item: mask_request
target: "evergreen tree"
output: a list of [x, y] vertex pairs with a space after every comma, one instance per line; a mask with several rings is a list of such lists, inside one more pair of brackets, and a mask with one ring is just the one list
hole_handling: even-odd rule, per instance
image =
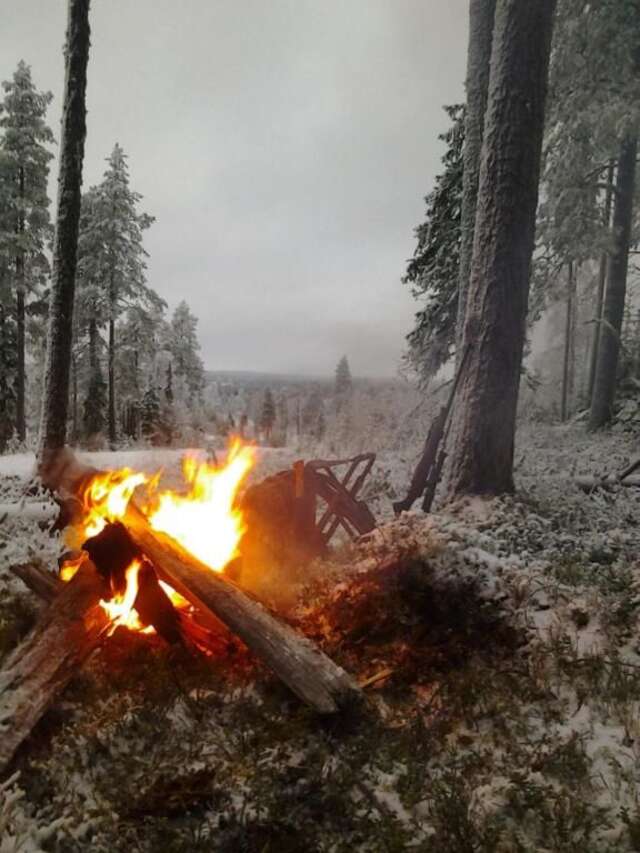
[[263, 402], [260, 419], [261, 427], [264, 433], [266, 443], [270, 445], [273, 428], [276, 418], [276, 410], [273, 395], [270, 389], [266, 389]]
[[85, 436], [89, 439], [104, 433], [106, 423], [107, 391], [99, 361], [97, 359], [92, 365], [84, 408], [83, 424]]
[[160, 408], [160, 424], [168, 446], [172, 443], [176, 429], [176, 415], [174, 405], [173, 378], [173, 368], [170, 360], [167, 365], [165, 376], [165, 383], [163, 391], [163, 398]]
[[116, 322], [123, 312], [134, 305], [152, 309], [161, 307], [164, 303], [146, 283], [146, 252], [143, 246], [143, 233], [153, 223], [153, 217], [138, 210], [142, 196], [131, 189], [126, 156], [117, 143], [107, 161], [108, 165], [101, 184], [90, 191], [83, 221], [85, 244], [94, 248], [85, 257], [82, 272], [83, 279], [89, 282], [96, 293], [94, 301], [95, 310], [103, 321], [102, 309], [105, 309], [108, 328], [108, 430], [111, 447], [116, 443], [116, 350]]
[[351, 393], [353, 385], [351, 372], [348, 360], [345, 354], [339, 361], [335, 373], [335, 393], [337, 397], [346, 397]]
[[314, 389], [309, 396], [302, 409], [300, 418], [302, 431], [313, 439], [319, 442], [323, 439], [326, 429], [326, 419], [322, 397], [317, 389]]
[[[625, 161], [624, 151], [637, 135], [640, 95], [640, 77], [638, 73], [638, 40], [639, 0], [605, 0], [593, 5], [580, 0], [563, 0], [558, 4], [550, 73], [549, 102], [545, 148], [545, 165], [538, 228], [540, 246], [534, 268], [534, 310], [558, 298], [558, 286], [564, 290], [564, 268], [594, 258], [600, 263], [594, 305], [594, 320], [586, 399], [591, 402], [590, 425], [602, 425], [611, 415], [616, 381], [618, 345], [626, 291], [626, 267], [628, 260], [628, 244], [623, 235], [633, 231], [633, 204], [618, 221], [628, 220], [626, 226], [611, 226], [610, 215], [625, 197], [632, 198], [633, 174], [622, 181], [632, 187], [630, 194], [614, 180], [616, 166]], [[600, 361], [598, 394], [592, 394]], [[607, 285], [608, 299], [604, 299], [607, 268], [612, 286]], [[620, 258], [620, 263], [608, 264], [608, 258]], [[630, 154], [626, 162], [636, 164]]]
[[150, 383], [142, 399], [140, 415], [142, 433], [145, 437], [149, 438], [157, 432], [160, 422], [160, 400], [156, 386], [152, 383]]
[[407, 361], [425, 383], [450, 359], [455, 344], [458, 307], [458, 295], [461, 231], [461, 211], [463, 191], [463, 151], [465, 127], [465, 108], [461, 105], [444, 107], [453, 123], [449, 130], [439, 137], [447, 146], [443, 159], [444, 171], [436, 177], [434, 189], [425, 198], [427, 208], [425, 220], [416, 230], [417, 244], [413, 258], [409, 261], [403, 281], [411, 286], [414, 297], [424, 303], [424, 307], [417, 313], [414, 328], [407, 337], [408, 345]]
[[172, 316], [168, 332], [167, 348], [172, 358], [176, 375], [185, 385], [190, 403], [193, 404], [200, 400], [205, 383], [204, 374], [204, 368], [199, 353], [200, 347], [197, 336], [197, 320], [191, 312], [186, 302], [182, 301], [176, 308]]
[[29, 296], [36, 292], [48, 273], [48, 263], [45, 251], [51, 238], [47, 185], [51, 153], [47, 148], [53, 141], [53, 135], [45, 120], [47, 109], [53, 97], [50, 92], [39, 92], [33, 83], [30, 67], [21, 60], [11, 81], [3, 82], [4, 98], [0, 107], [0, 121], [3, 181], [9, 184], [6, 215], [1, 217], [3, 227], [9, 229], [2, 235], [2, 246], [12, 257], [15, 288], [16, 344], [16, 427], [19, 440], [24, 441], [26, 434], [26, 406], [25, 341], [26, 308]]

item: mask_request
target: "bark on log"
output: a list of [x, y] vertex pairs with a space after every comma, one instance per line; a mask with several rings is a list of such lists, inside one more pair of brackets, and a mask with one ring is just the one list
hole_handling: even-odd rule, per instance
[[9, 570], [23, 581], [24, 584], [42, 600], [49, 603], [64, 589], [64, 583], [58, 576], [44, 568], [34, 564], [24, 563], [10, 566]]
[[[193, 615], [182, 610], [177, 610], [177, 616], [182, 639], [187, 647], [196, 649], [207, 654], [222, 654], [227, 646], [227, 638], [219, 630], [215, 633], [200, 624]], [[18, 564], [8, 567], [10, 571], [22, 580], [27, 587], [45, 603], [50, 604], [56, 596], [60, 594], [66, 585], [58, 576], [44, 568], [35, 564]]]
[[[360, 694], [356, 682], [309, 640], [275, 617], [262, 605], [251, 598], [227, 578], [214, 572], [183, 549], [171, 538], [152, 529], [146, 517], [132, 501], [122, 521], [134, 541], [150, 560], [160, 576], [197, 608], [203, 621], [208, 618], [214, 632], [220, 620], [235, 634], [302, 700], [321, 713], [333, 713], [341, 706], [355, 700]], [[98, 472], [79, 461], [66, 447], [60, 454], [49, 459], [41, 469], [41, 476], [45, 485], [63, 496], [78, 495], [83, 483]]]
[[46, 611], [27, 637], [9, 656], [0, 672], [0, 774], [4, 771], [19, 747], [29, 735], [40, 718], [105, 636], [109, 621], [98, 603], [104, 592], [104, 582], [88, 559]]

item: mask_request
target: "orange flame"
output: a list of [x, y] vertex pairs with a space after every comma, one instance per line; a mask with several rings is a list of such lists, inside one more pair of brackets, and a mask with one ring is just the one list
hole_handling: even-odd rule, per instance
[[226, 464], [222, 468], [199, 462], [191, 457], [184, 458], [183, 470], [185, 479], [190, 485], [189, 493], [183, 497], [167, 490], [160, 494], [157, 508], [150, 514], [149, 521], [154, 529], [168, 534], [201, 561], [215, 571], [221, 572], [229, 562], [238, 556], [238, 546], [245, 529], [242, 513], [234, 504], [238, 490], [254, 463], [254, 449], [237, 441], [231, 446]]
[[[81, 523], [72, 533], [80, 542], [99, 534], [107, 524], [123, 517], [136, 488], [144, 484], [153, 497], [147, 510], [151, 526], [156, 530], [165, 532], [214, 571], [221, 572], [238, 554], [240, 540], [246, 529], [241, 510], [234, 506], [238, 490], [255, 462], [255, 449], [236, 440], [231, 446], [225, 464], [219, 467], [203, 463], [192, 457], [184, 457], [183, 474], [189, 489], [185, 496], [167, 490], [155, 497], [154, 492], [160, 473], [151, 478], [127, 468], [115, 471], [96, 474], [89, 482], [82, 497], [84, 512]], [[126, 588], [124, 594], [117, 594], [109, 601], [99, 602], [115, 626], [122, 625], [135, 631], [154, 632], [153, 626], [144, 627], [133, 605], [138, 591], [138, 575], [142, 564], [135, 559], [125, 571]], [[167, 583], [158, 581], [177, 609], [191, 607], [190, 603]], [[85, 555], [77, 559], [66, 561], [60, 569], [60, 578], [67, 582], [75, 575]]]

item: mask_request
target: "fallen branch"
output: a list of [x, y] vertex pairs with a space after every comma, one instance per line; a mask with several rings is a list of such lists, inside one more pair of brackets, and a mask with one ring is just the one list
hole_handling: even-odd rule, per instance
[[600, 477], [589, 475], [575, 477], [574, 481], [577, 487], [583, 491], [587, 492], [591, 492], [597, 489], [601, 489], [607, 491], [611, 491], [618, 487], [640, 487], [640, 476], [627, 476], [622, 480], [616, 475], [608, 475]]
[[[98, 602], [105, 593], [104, 582], [88, 558], [83, 563], [74, 577], [55, 598], [26, 638], [9, 656], [0, 671], [0, 774], [4, 771], [18, 748], [29, 735], [38, 721], [104, 637], [110, 623]], [[44, 592], [45, 586], [39, 585], [40, 592]]]

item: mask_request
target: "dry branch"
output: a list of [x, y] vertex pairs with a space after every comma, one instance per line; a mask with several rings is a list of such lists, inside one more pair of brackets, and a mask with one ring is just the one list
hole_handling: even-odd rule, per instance
[[617, 475], [608, 475], [601, 477], [589, 475], [577, 476], [574, 481], [578, 488], [586, 492], [590, 492], [599, 489], [610, 491], [618, 487], [640, 487], [640, 476], [628, 476], [621, 480]]
[[[109, 624], [108, 619], [98, 604], [105, 591], [104, 582], [90, 561], [86, 560], [73, 578], [56, 597], [27, 637], [9, 656], [0, 671], [0, 773], [4, 771], [18, 748], [29, 735], [43, 714], [99, 644]], [[44, 592], [44, 586], [40, 585], [40, 593]]]

